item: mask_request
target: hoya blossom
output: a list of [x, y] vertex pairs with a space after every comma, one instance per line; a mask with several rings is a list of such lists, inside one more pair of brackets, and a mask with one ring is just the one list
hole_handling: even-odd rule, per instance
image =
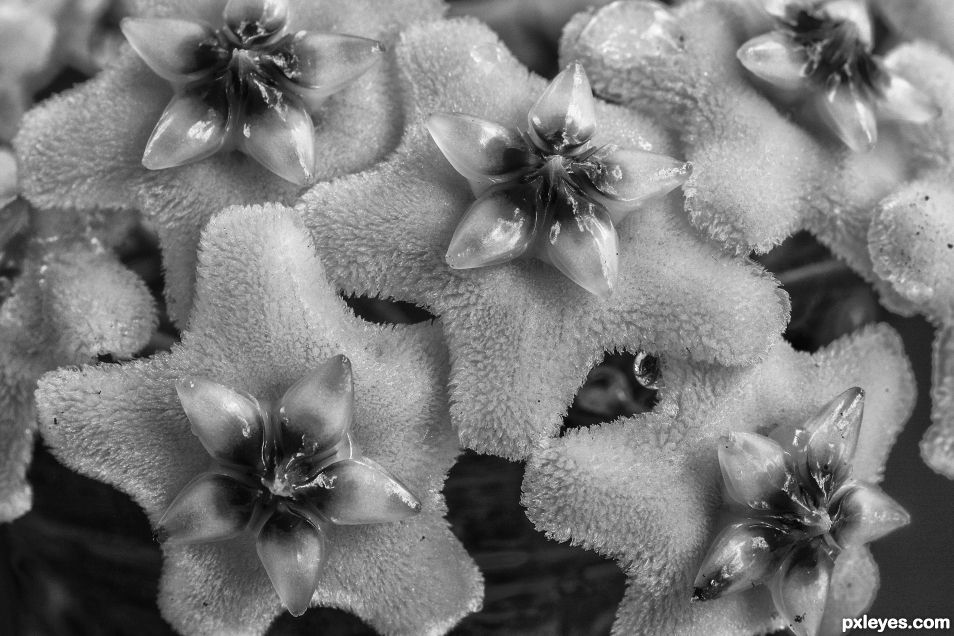
[[[518, 259], [492, 267], [454, 269], [444, 260], [454, 232], [475, 199], [469, 184], [450, 164], [424, 128], [430, 114], [457, 111], [513, 129], [527, 127], [527, 114], [548, 84], [521, 67], [488, 29], [472, 21], [448, 20], [408, 28], [395, 50], [404, 83], [406, 129], [400, 149], [387, 161], [374, 169], [311, 187], [297, 204], [334, 282], [347, 293], [395, 298], [420, 304], [441, 317], [452, 360], [450, 385], [453, 421], [465, 446], [513, 458], [525, 457], [537, 443], [558, 433], [563, 415], [590, 368], [609, 350], [624, 348], [740, 365], [759, 359], [778, 338], [788, 314], [788, 298], [770, 277], [750, 261], [726, 256], [700, 238], [687, 224], [677, 196], [652, 200], [616, 226], [620, 247], [615, 293], [605, 300], [585, 291], [537, 259]], [[628, 110], [596, 100], [594, 121], [600, 122], [591, 142], [596, 148], [607, 144], [670, 156], [668, 139], [650, 120]]]
[[222, 150], [238, 148], [281, 177], [301, 186], [315, 178], [315, 132], [311, 117], [325, 99], [353, 81], [381, 59], [381, 43], [361, 37], [303, 31], [289, 33], [289, 0], [228, 0], [217, 24], [170, 18], [126, 18], [121, 25], [126, 37], [151, 70], [171, 83], [177, 92], [160, 118], [145, 147], [142, 164], [149, 169], [163, 169], [197, 161]]
[[862, 422], [865, 392], [855, 386], [836, 397], [799, 428], [775, 431], [773, 439], [755, 433], [739, 432], [722, 437], [719, 448], [719, 461], [729, 498], [740, 508], [735, 519], [715, 538], [697, 573], [693, 595], [694, 600], [706, 601], [742, 591], [760, 583], [769, 584], [776, 608], [795, 634], [815, 636], [821, 624], [835, 563], [844, 549], [865, 545], [909, 523], [909, 514], [876, 486], [855, 479], [851, 469]]
[[[44, 102], [27, 116], [14, 144], [23, 170], [23, 194], [38, 208], [67, 207], [83, 211], [100, 208], [140, 210], [148, 223], [156, 229], [162, 249], [166, 299], [171, 318], [182, 328], [189, 314], [196, 271], [196, 252], [200, 231], [212, 214], [230, 205], [293, 201], [301, 188], [267, 170], [241, 152], [221, 152], [189, 165], [153, 171], [142, 166], [143, 152], [159, 118], [175, 94], [169, 83], [150, 69], [130, 47], [123, 47], [114, 61], [95, 78]], [[369, 167], [386, 156], [398, 142], [402, 121], [399, 82], [392, 54], [384, 52], [379, 63], [323, 102], [313, 119], [315, 156], [312, 178], [319, 181]], [[389, 48], [407, 24], [441, 17], [444, 5], [438, 0], [288, 0], [288, 33], [341, 33], [379, 41]], [[191, 15], [203, 23], [222, 28], [225, 0], [142, 0], [136, 3], [135, 19], [179, 19]]]
[[767, 10], [777, 21], [776, 29], [751, 39], [740, 47], [738, 57], [748, 70], [776, 87], [795, 93], [816, 96], [815, 103], [840, 139], [854, 151], [870, 151], [877, 142], [877, 116], [923, 124], [937, 117], [940, 110], [925, 93], [886, 66], [880, 56], [873, 54], [874, 38], [872, 21], [866, 0], [764, 0]]
[[[379, 327], [355, 318], [324, 279], [324, 274], [294, 212], [269, 207], [235, 209], [214, 218], [203, 237], [195, 311], [180, 343], [171, 352], [127, 364], [62, 370], [46, 375], [38, 392], [41, 425], [50, 448], [62, 462], [83, 474], [105, 481], [130, 494], [145, 510], [152, 524], [168, 533], [158, 603], [164, 617], [182, 634], [262, 634], [282, 608], [274, 587], [297, 613], [309, 605], [335, 606], [352, 612], [386, 634], [442, 633], [479, 606], [482, 593], [480, 574], [444, 520], [443, 481], [459, 450], [448, 419], [445, 393], [447, 362], [437, 326]], [[266, 528], [259, 559], [253, 533], [243, 532], [231, 539], [195, 544], [174, 541], [196, 521], [207, 531], [210, 511], [233, 512], [241, 497], [224, 500], [215, 496], [193, 516], [177, 496], [198, 475], [209, 468], [209, 447], [220, 459], [229, 439], [241, 442], [235, 450], [250, 450], [241, 440], [243, 430], [200, 425], [192, 432], [206, 397], [216, 395], [247, 411], [251, 401], [235, 401], [232, 392], [207, 384], [180, 384], [192, 426], [177, 392], [177, 382], [187, 378], [206, 378], [285, 409], [276, 416], [301, 425], [314, 420], [314, 403], [289, 388], [337, 354], [345, 354], [353, 363], [354, 395], [350, 437], [365, 455], [399, 476], [420, 503], [420, 512], [398, 522], [367, 525], [339, 525], [273, 513], [273, 529]], [[341, 381], [321, 404], [335, 428], [312, 428], [304, 447], [316, 450], [340, 438], [347, 408], [347, 375], [340, 360], [323, 369]], [[363, 469], [345, 461], [344, 472], [376, 482], [356, 500], [344, 494], [348, 509], [336, 511], [333, 497], [317, 507], [332, 521], [382, 513], [374, 500], [382, 473], [362, 459]], [[282, 477], [269, 462], [265, 481], [257, 483], [285, 500], [301, 484], [287, 471]], [[317, 524], [327, 536], [327, 558], [316, 579], [311, 579], [320, 555]], [[322, 467], [308, 461], [313, 454], [305, 451], [290, 468]], [[295, 432], [285, 427], [284, 450], [292, 450]], [[399, 502], [405, 512], [416, 507], [405, 494]], [[391, 520], [405, 516], [394, 513], [390, 498], [384, 509]], [[224, 514], [216, 522], [242, 520], [246, 516]], [[244, 455], [233, 463], [246, 466], [258, 460]], [[245, 432], [255, 438], [254, 416]], [[292, 511], [289, 501], [274, 502]], [[339, 473], [337, 484], [349, 481]]]
[[645, 201], [667, 194], [687, 179], [692, 166], [666, 156], [612, 145], [596, 146], [591, 142], [598, 126], [592, 92], [583, 67], [575, 62], [555, 77], [528, 113], [526, 129], [514, 130], [500, 124], [464, 114], [435, 114], [428, 119], [428, 130], [453, 167], [470, 182], [478, 199], [465, 214], [451, 239], [446, 258], [450, 267], [465, 269], [503, 263], [527, 253], [548, 261], [582, 288], [602, 297], [611, 294], [616, 284], [619, 250], [632, 248], [619, 245], [615, 226]]
[[337, 355], [292, 385], [273, 406], [204, 378], [183, 378], [176, 383], [177, 393], [194, 431], [213, 460], [213, 466], [188, 483], [158, 521], [160, 539], [178, 543], [200, 543], [230, 539], [243, 532], [254, 533], [258, 555], [284, 606], [297, 617], [307, 610], [327, 556], [329, 524], [352, 525], [398, 521], [421, 511], [420, 501], [399, 481], [361, 452], [349, 433], [354, 405], [352, 372], [349, 359]]
[[[865, 411], [852, 461], [852, 478], [874, 485], [881, 480], [887, 455], [913, 407], [915, 392], [913, 376], [896, 332], [880, 324], [840, 340], [814, 354], [798, 353], [785, 344], [777, 345], [765, 362], [744, 369], [679, 362], [663, 366], [660, 400], [653, 412], [596, 426], [568, 431], [562, 438], [551, 440], [529, 459], [522, 499], [534, 524], [554, 539], [581, 545], [618, 560], [629, 582], [618, 612], [614, 633], [733, 634], [771, 633], [788, 626], [765, 586], [750, 586], [705, 602], [691, 601], [697, 575], [711, 544], [725, 523], [721, 473], [718, 456], [721, 438], [759, 433], [787, 439], [817, 413], [834, 386], [866, 386]], [[859, 615], [869, 607], [878, 588], [878, 568], [859, 531], [860, 524], [839, 537], [847, 542], [834, 563], [825, 599], [821, 632], [837, 633], [843, 617]]]

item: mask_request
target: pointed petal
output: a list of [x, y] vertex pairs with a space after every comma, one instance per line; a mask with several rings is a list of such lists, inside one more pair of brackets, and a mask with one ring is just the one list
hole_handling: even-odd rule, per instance
[[354, 399], [352, 370], [350, 360], [343, 354], [332, 358], [302, 378], [287, 390], [279, 402], [277, 410], [283, 445], [286, 454], [301, 451], [308, 455], [317, 455], [331, 448], [346, 437], [352, 421]]
[[858, 441], [864, 410], [864, 390], [854, 386], [835, 398], [823, 407], [806, 425], [806, 430], [809, 434], [805, 448], [799, 454], [808, 473], [825, 493], [832, 494], [851, 475], [851, 461]]
[[323, 531], [297, 515], [281, 511], [273, 514], [263, 527], [256, 541], [258, 555], [275, 590], [283, 604], [293, 616], [300, 616], [308, 609], [326, 556], [325, 537]]
[[880, 538], [910, 523], [910, 515], [894, 500], [877, 487], [864, 484], [860, 484], [849, 489], [838, 501], [831, 533], [840, 546], [863, 545]]
[[176, 388], [182, 407], [190, 421], [193, 433], [198, 437], [209, 454], [218, 461], [255, 468], [261, 464], [264, 439], [264, 424], [262, 412], [256, 399], [245, 393], [204, 378], [188, 377], [176, 381]]
[[718, 452], [721, 470], [729, 495], [737, 502], [757, 510], [767, 510], [776, 506], [780, 498], [787, 498], [786, 492], [791, 476], [786, 467], [786, 454], [780, 444], [769, 438], [753, 433], [737, 432], [722, 438]]
[[283, 30], [287, 22], [288, 16], [288, 0], [229, 0], [225, 7], [223, 14], [226, 24], [241, 41], [249, 43], [259, 43], [271, 38]]
[[332, 33], [316, 33], [303, 31], [294, 35], [288, 45], [288, 52], [294, 61], [292, 67], [278, 70], [289, 80], [287, 87], [299, 93], [313, 109], [324, 98], [337, 92], [369, 70], [383, 58], [384, 46], [378, 41], [355, 36]]
[[739, 48], [737, 56], [743, 66], [758, 77], [782, 89], [795, 90], [804, 86], [805, 82], [804, 67], [808, 60], [805, 49], [794, 43], [789, 35], [778, 31], [773, 31], [766, 34], [750, 39]]
[[730, 525], [721, 531], [713, 542], [700, 567], [694, 582], [693, 599], [704, 601], [718, 598], [723, 595], [747, 589], [760, 583], [772, 573], [784, 554], [785, 534], [777, 528], [758, 522], [744, 522]]
[[917, 88], [906, 79], [889, 71], [889, 83], [883, 90], [882, 98], [878, 103], [879, 114], [888, 119], [894, 119], [916, 123], [925, 123], [933, 120], [940, 116], [941, 110], [929, 95]]
[[529, 164], [530, 152], [521, 136], [514, 130], [493, 122], [472, 116], [446, 113], [437, 113], [428, 118], [426, 126], [431, 136], [445, 157], [458, 172], [469, 180], [486, 183], [499, 183], [511, 179], [514, 171]]
[[227, 475], [216, 473], [204, 473], [186, 485], [166, 510], [157, 524], [157, 535], [161, 540], [176, 544], [189, 544], [223, 540], [236, 536], [244, 531], [251, 519], [257, 492]]
[[532, 138], [543, 147], [549, 147], [557, 151], [583, 144], [593, 136], [596, 128], [595, 102], [585, 70], [580, 63], [574, 62], [555, 77], [528, 113], [529, 131]]
[[552, 264], [571, 280], [597, 296], [606, 297], [612, 293], [616, 282], [618, 267], [618, 240], [615, 228], [608, 212], [604, 207], [568, 191], [557, 195], [555, 203], [558, 207], [554, 215], [555, 219], [548, 232], [545, 256]]
[[590, 176], [592, 184], [599, 194], [603, 195], [600, 200], [613, 214], [613, 219], [617, 224], [630, 212], [647, 200], [662, 196], [683, 184], [692, 173], [692, 164], [665, 155], [637, 150], [618, 149], [597, 160], [601, 169]]
[[143, 166], [151, 170], [159, 170], [179, 166], [206, 158], [220, 150], [224, 144], [228, 133], [229, 121], [229, 108], [224, 89], [216, 84], [186, 90], [174, 96], [162, 114], [147, 143], [142, 160]]
[[241, 131], [243, 149], [248, 154], [278, 176], [298, 185], [306, 185], [314, 179], [315, 161], [314, 126], [312, 120], [300, 98], [293, 94], [285, 92], [257, 78], [253, 78], [249, 82], [244, 119]]
[[417, 514], [421, 509], [420, 500], [402, 483], [381, 466], [367, 458], [344, 460], [331, 465], [304, 489], [310, 502], [335, 524], [351, 525], [395, 522]]
[[852, 88], [846, 84], [842, 84], [825, 96], [822, 100], [823, 111], [828, 118], [833, 130], [842, 141], [852, 150], [856, 152], [868, 152], [873, 148], [877, 140], [877, 125], [872, 106]]
[[455, 269], [467, 269], [504, 263], [516, 258], [526, 251], [533, 237], [534, 213], [524, 204], [515, 203], [509, 192], [499, 192], [487, 193], [471, 205], [454, 232], [445, 257], [449, 266]]
[[815, 544], [808, 544], [794, 548], [783, 563], [771, 585], [772, 594], [776, 608], [793, 631], [800, 636], [816, 636], [823, 615], [834, 563], [826, 551]]
[[124, 35], [138, 55], [157, 75], [171, 82], [183, 83], [197, 79], [211, 72], [215, 61], [213, 49], [206, 44], [215, 41], [215, 35], [212, 29], [196, 22], [176, 19], [124, 18], [119, 25]]

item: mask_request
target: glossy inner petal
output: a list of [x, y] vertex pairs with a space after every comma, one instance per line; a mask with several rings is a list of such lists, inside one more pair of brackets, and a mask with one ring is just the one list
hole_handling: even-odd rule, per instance
[[512, 179], [516, 171], [531, 164], [532, 155], [522, 137], [514, 130], [493, 122], [472, 116], [444, 113], [438, 113], [429, 117], [426, 123], [427, 129], [444, 156], [459, 173], [471, 181], [497, 183]]
[[308, 609], [326, 556], [324, 533], [317, 527], [297, 515], [284, 511], [277, 511], [264, 525], [257, 539], [256, 546], [259, 557], [281, 601], [292, 615], [300, 616]]
[[606, 297], [611, 294], [615, 286], [618, 270], [618, 237], [608, 211], [601, 205], [569, 191], [557, 193], [552, 202], [554, 219], [546, 237], [545, 256], [558, 269], [571, 280], [597, 296]]
[[339, 354], [306, 375], [285, 392], [277, 407], [277, 419], [284, 453], [288, 455], [302, 453], [309, 455], [319, 455], [332, 449], [335, 444], [342, 440], [351, 424], [354, 404], [352, 369], [347, 357]]
[[862, 545], [880, 538], [909, 523], [911, 517], [899, 504], [877, 487], [861, 484], [849, 489], [837, 502], [831, 534], [840, 546], [846, 547], [850, 545]]
[[857, 444], [864, 410], [864, 392], [857, 386], [846, 391], [824, 406], [814, 418], [807, 423], [806, 428], [809, 434], [804, 454], [804, 461], [809, 474], [826, 495], [831, 495], [849, 477], [851, 469], [850, 463]]
[[158, 522], [157, 535], [161, 540], [171, 543], [198, 543], [222, 540], [236, 536], [244, 531], [252, 516], [257, 492], [233, 478], [219, 473], [205, 473], [190, 482], [178, 495]]
[[733, 592], [745, 590], [759, 583], [771, 574], [784, 555], [785, 535], [783, 531], [773, 526], [757, 522], [743, 522], [727, 526], [714, 540], [695, 578], [693, 596], [694, 600], [710, 600]]
[[581, 64], [574, 62], [556, 76], [529, 112], [528, 117], [530, 135], [541, 148], [562, 151], [579, 146], [588, 141], [594, 134], [596, 127], [595, 102], [589, 81]]
[[666, 194], [683, 184], [692, 173], [692, 165], [665, 155], [636, 150], [618, 149], [603, 156], [598, 155], [599, 171], [591, 171], [590, 178], [598, 193], [604, 195], [600, 200], [610, 211], [616, 223], [620, 222], [627, 214], [646, 201]]
[[534, 215], [525, 203], [515, 203], [509, 192], [494, 192], [485, 195], [476, 201], [468, 210], [456, 229], [447, 251], [446, 261], [454, 269], [465, 269], [493, 265], [510, 261], [526, 251], [533, 237]]
[[313, 181], [315, 158], [314, 126], [311, 118], [302, 101], [296, 95], [284, 92], [263, 78], [251, 77], [248, 82], [244, 121], [240, 132], [243, 148], [248, 154], [277, 175], [295, 184], [305, 185]]
[[335, 524], [350, 525], [395, 522], [412, 516], [421, 510], [421, 502], [407, 487], [386, 470], [368, 458], [340, 461], [326, 468], [305, 490], [309, 501]]
[[823, 110], [833, 130], [844, 143], [855, 152], [866, 152], [871, 150], [877, 141], [877, 124], [873, 109], [868, 100], [860, 95], [856, 89], [849, 85], [843, 84], [828, 93], [821, 101]]
[[209, 157], [223, 147], [229, 133], [229, 104], [224, 90], [217, 83], [186, 90], [174, 96], [157, 123], [146, 145], [142, 162], [147, 169], [156, 170], [180, 166]]
[[262, 466], [262, 452], [264, 440], [264, 421], [257, 401], [251, 396], [204, 378], [186, 378], [176, 382], [176, 389], [183, 408], [192, 425], [192, 430], [212, 457], [221, 462], [253, 468]]
[[833, 560], [817, 541], [796, 547], [783, 563], [771, 585], [772, 594], [776, 608], [787, 622], [789, 628], [800, 636], [816, 636], [823, 615], [833, 568]]
[[222, 61], [215, 45], [215, 35], [211, 28], [195, 22], [174, 19], [124, 18], [121, 23], [121, 30], [135, 51], [156, 74], [173, 83], [181, 83], [197, 79], [211, 72], [216, 65]]
[[788, 499], [786, 491], [793, 477], [788, 473], [785, 450], [776, 442], [766, 437], [751, 433], [735, 433], [723, 438], [719, 448], [719, 460], [722, 473], [729, 495], [737, 502], [757, 510], [768, 510], [777, 505], [780, 499]]
[[804, 49], [794, 43], [789, 35], [778, 31], [771, 32], [754, 38], [742, 45], [737, 53], [740, 62], [751, 72], [760, 78], [774, 85], [787, 90], [795, 90], [805, 87], [806, 78], [803, 72], [808, 59]]
[[362, 37], [332, 33], [315, 33], [302, 31], [290, 37], [285, 48], [288, 64], [278, 71], [289, 81], [286, 87], [297, 92], [308, 101], [308, 105], [313, 108], [319, 101], [336, 92], [362, 75], [381, 60], [384, 50], [380, 42]]
[[889, 72], [887, 85], [882, 89], [882, 96], [878, 103], [879, 114], [886, 118], [917, 123], [926, 123], [940, 117], [941, 109], [929, 96], [901, 76]]

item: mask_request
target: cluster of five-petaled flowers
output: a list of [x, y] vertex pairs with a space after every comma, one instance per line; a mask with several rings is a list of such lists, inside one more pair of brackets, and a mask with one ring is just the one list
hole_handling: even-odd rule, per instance
[[[260, 558], [280, 598], [294, 615], [307, 609], [326, 553], [325, 530], [328, 524], [377, 523], [402, 519], [421, 509], [417, 499], [383, 469], [360, 455], [348, 434], [353, 396], [347, 359], [336, 358], [299, 382], [273, 407], [206, 379], [185, 379], [178, 384], [179, 396], [197, 435], [214, 460], [214, 467], [190, 483], [161, 518], [159, 534], [170, 541], [197, 542], [224, 539], [245, 531], [255, 533]], [[450, 267], [465, 269], [493, 265], [530, 255], [550, 263], [575, 283], [600, 297], [610, 295], [616, 282], [619, 247], [616, 226], [639, 206], [682, 185], [691, 173], [691, 165], [664, 155], [592, 142], [597, 128], [595, 102], [583, 67], [574, 63], [556, 77], [528, 113], [526, 129], [516, 129], [464, 114], [435, 114], [426, 122], [433, 139], [454, 168], [468, 180], [477, 198], [458, 225], [445, 256]], [[178, 19], [126, 19], [122, 29], [139, 55], [177, 91], [147, 142], [142, 163], [152, 169], [179, 166], [233, 147], [249, 155], [276, 174], [301, 186], [314, 179], [314, 114], [321, 101], [369, 69], [383, 50], [379, 43], [355, 36], [289, 31], [288, 4], [283, 0], [228, 0], [219, 25]], [[750, 520], [730, 526], [716, 540], [701, 569], [694, 597], [703, 601], [766, 579], [775, 572], [773, 595], [780, 613], [809, 633], [818, 626], [835, 556], [843, 547], [872, 540], [906, 522], [906, 514], [876, 488], [849, 481], [850, 461], [860, 424], [861, 394], [845, 394], [783, 447], [764, 437], [738, 434], [728, 439], [719, 454], [730, 497], [748, 507]], [[745, 67], [782, 88], [824, 88], [823, 107], [839, 136], [853, 149], [868, 149], [876, 139], [872, 102], [887, 113], [917, 121], [928, 120], [937, 111], [908, 83], [886, 70], [872, 52], [870, 30], [853, 1], [769, 4], [782, 29], [746, 43], [738, 53]]]

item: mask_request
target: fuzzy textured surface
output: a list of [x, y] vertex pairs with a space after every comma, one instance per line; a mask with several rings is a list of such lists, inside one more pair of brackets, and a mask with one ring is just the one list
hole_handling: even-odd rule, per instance
[[[914, 405], [915, 389], [912, 373], [896, 332], [880, 324], [843, 339], [811, 356], [779, 344], [764, 363], [742, 370], [677, 362], [664, 367], [661, 400], [654, 412], [570, 432], [538, 452], [529, 461], [524, 484], [523, 502], [534, 525], [553, 539], [582, 545], [618, 560], [628, 578], [628, 588], [613, 629], [614, 634], [655, 633], [708, 634], [768, 633], [783, 627], [765, 587], [711, 601], [690, 603], [693, 579], [712, 538], [721, 529], [722, 483], [717, 455], [718, 436], [733, 431], [767, 433], [779, 426], [799, 426], [834, 395], [854, 385], [866, 390], [865, 414], [854, 462], [854, 476], [873, 483], [880, 482], [887, 454]], [[843, 552], [837, 561], [822, 633], [840, 631], [840, 616], [855, 616], [869, 607], [877, 588], [877, 567], [866, 547]]]
[[[201, 229], [212, 215], [227, 206], [292, 201], [299, 190], [239, 153], [221, 153], [195, 164], [159, 171], [148, 171], [140, 164], [146, 141], [173, 93], [168, 83], [154, 74], [127, 45], [117, 61], [93, 80], [43, 103], [26, 117], [15, 142], [24, 175], [23, 194], [39, 208], [53, 207], [139, 209], [156, 229], [162, 246], [170, 316], [183, 325], [192, 301], [198, 239]], [[388, 54], [382, 62], [348, 87], [329, 98], [315, 120], [318, 153], [315, 174], [319, 181], [369, 167], [384, 157], [398, 143], [403, 120], [392, 55]], [[410, 22], [438, 18], [443, 10], [438, 0], [396, 0], [382, 3], [371, 0], [324, 0], [318, 3], [290, 2], [292, 30], [331, 31], [377, 39], [390, 48], [398, 32]], [[139, 1], [138, 16], [187, 16], [195, 11], [190, 0]]]
[[[679, 357], [737, 365], [758, 360], [777, 339], [788, 318], [788, 297], [760, 267], [745, 258], [729, 258], [697, 237], [683, 216], [678, 192], [636, 211], [621, 225], [618, 290], [608, 301], [592, 296], [540, 261], [522, 259], [505, 265], [469, 270], [452, 270], [443, 259], [455, 226], [474, 199], [466, 181], [456, 173], [424, 131], [423, 120], [434, 111], [460, 112], [512, 126], [525, 126], [527, 112], [547, 83], [521, 67], [490, 30], [474, 21], [450, 20], [409, 28], [396, 49], [406, 91], [408, 120], [404, 140], [393, 157], [372, 170], [313, 186], [298, 204], [332, 279], [347, 292], [393, 297], [423, 305], [441, 317], [451, 354], [451, 399], [453, 420], [466, 447], [511, 458], [524, 458], [536, 443], [558, 432], [562, 416], [591, 366], [609, 349], [643, 349]], [[611, 143], [672, 155], [665, 135], [648, 120], [628, 110], [600, 102], [596, 143]]]
[[[443, 481], [459, 450], [448, 420], [445, 387], [448, 362], [438, 326], [378, 327], [355, 318], [324, 280], [324, 273], [296, 214], [284, 208], [252, 207], [232, 210], [211, 221], [201, 241], [196, 302], [189, 326], [172, 352], [138, 362], [53, 372], [42, 380], [37, 399], [45, 438], [58, 459], [81, 473], [110, 483], [130, 494], [144, 508], [153, 525], [182, 487], [206, 467], [208, 458], [176, 398], [175, 380], [188, 374], [201, 376], [273, 400], [306, 372], [341, 352], [349, 357], [354, 368], [355, 408], [352, 435], [364, 452], [403, 480], [422, 499], [422, 513], [400, 523], [371, 526], [339, 526], [329, 533], [330, 554], [312, 603], [350, 610], [385, 634], [441, 634], [481, 603], [482, 583], [479, 571], [446, 524]], [[184, 634], [262, 634], [282, 608], [256, 555], [253, 540], [246, 538], [195, 546], [166, 546], [159, 604], [165, 618]]]

